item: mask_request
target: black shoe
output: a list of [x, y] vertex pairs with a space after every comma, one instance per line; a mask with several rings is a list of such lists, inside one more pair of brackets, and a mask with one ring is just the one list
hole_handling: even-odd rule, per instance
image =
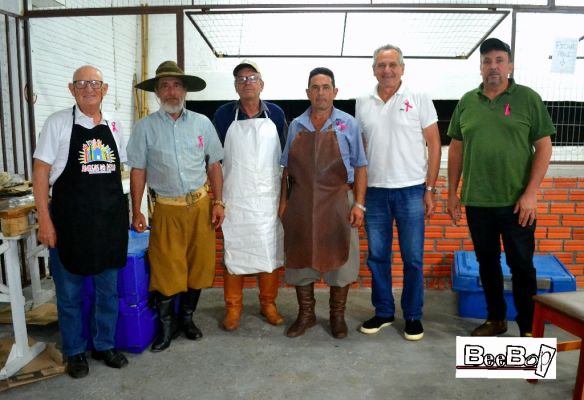
[[507, 320], [486, 320], [483, 324], [476, 328], [471, 332], [471, 336], [477, 336], [481, 337], [490, 336], [496, 336], [505, 333], [507, 330]]
[[68, 374], [73, 378], [82, 378], [88, 375], [89, 370], [88, 363], [86, 358], [85, 353], [80, 353], [75, 355], [67, 357], [67, 365], [66, 370]]
[[92, 350], [91, 353], [92, 358], [96, 360], [103, 360], [108, 367], [120, 369], [128, 365], [128, 361], [126, 357], [122, 353], [115, 349], [108, 349], [110, 350], [102, 351]]
[[391, 325], [395, 321], [393, 316], [387, 318], [383, 317], [374, 316], [374, 317], [364, 322], [360, 328], [360, 332], [367, 334], [374, 334], [378, 332], [383, 328]]
[[203, 335], [201, 331], [194, 323], [192, 319], [194, 313], [197, 307], [201, 292], [201, 289], [188, 289], [188, 292], [181, 293], [180, 298], [179, 316], [178, 321], [180, 329], [184, 332], [186, 337], [190, 340], [199, 340]]
[[192, 320], [192, 314], [190, 315], [185, 315], [180, 317], [180, 327], [183, 331], [186, 337], [190, 340], [197, 340], [203, 337], [202, 331], [196, 326]]
[[173, 297], [167, 297], [157, 293], [155, 298], [159, 316], [160, 330], [158, 335], [152, 344], [151, 349], [152, 352], [160, 352], [166, 350], [170, 345], [172, 340], [176, 338], [180, 333], [177, 318], [174, 311], [174, 304]]
[[424, 332], [422, 324], [420, 320], [405, 320], [405, 327], [404, 336], [406, 340], [415, 341], [423, 339]]

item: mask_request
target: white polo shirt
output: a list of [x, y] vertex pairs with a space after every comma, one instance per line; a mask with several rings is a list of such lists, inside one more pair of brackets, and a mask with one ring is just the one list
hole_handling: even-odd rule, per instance
[[[55, 113], [48, 117], [42, 128], [33, 157], [51, 165], [49, 180], [51, 187], [63, 171], [66, 165], [68, 159], [70, 142], [73, 124], [72, 107]], [[113, 118], [102, 112], [102, 119], [99, 124], [104, 125], [108, 125], [114, 137], [118, 150], [121, 164], [126, 162], [126, 151], [121, 124], [119, 120]], [[84, 115], [77, 106], [75, 109], [75, 120], [77, 124], [89, 129], [93, 129], [96, 125], [91, 117]]]
[[427, 170], [427, 157], [426, 142], [422, 131], [437, 121], [437, 114], [431, 99], [425, 94], [409, 90], [403, 82], [397, 92], [385, 103], [379, 96], [377, 92], [377, 84], [372, 92], [356, 100], [356, 118], [362, 126], [368, 162], [368, 187], [399, 188], [420, 184], [425, 181]]

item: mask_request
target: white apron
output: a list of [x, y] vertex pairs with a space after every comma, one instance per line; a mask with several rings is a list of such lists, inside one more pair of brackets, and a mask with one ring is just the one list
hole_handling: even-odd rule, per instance
[[277, 214], [281, 183], [281, 168], [280, 164], [281, 148], [276, 125], [268, 118], [256, 118], [238, 121], [238, 108], [234, 120], [228, 129], [224, 146], [223, 172], [224, 176], [223, 197], [226, 204], [225, 217], [222, 227], [224, 239], [224, 261], [229, 273], [238, 275], [262, 272], [271, 272], [284, 264], [283, 240], [283, 229]]

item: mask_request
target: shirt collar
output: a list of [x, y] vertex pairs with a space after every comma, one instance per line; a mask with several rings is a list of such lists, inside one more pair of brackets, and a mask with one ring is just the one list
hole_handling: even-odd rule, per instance
[[[371, 93], [371, 96], [376, 99], [380, 101], [383, 101], [379, 95], [378, 93], [378, 89], [379, 83], [375, 84]], [[394, 95], [392, 97], [397, 95], [402, 96], [404, 93], [406, 89], [403, 80], [402, 80], [398, 89]]]
[[[508, 94], [510, 94], [514, 92], [518, 86], [513, 78], [509, 78], [509, 83], [508, 87], [501, 93]], [[480, 95], [484, 95], [483, 94], [484, 83], [481, 83], [477, 89], [474, 92]]]
[[[93, 122], [93, 118], [83, 113], [78, 105], [76, 105], [75, 108], [75, 120], [80, 121], [82, 120], [91, 121], [92, 124], [96, 125], [98, 125]], [[97, 124], [106, 124], [109, 119], [109, 117], [105, 112], [101, 111], [101, 119], [99, 123]]]
[[[157, 111], [157, 112], [162, 120], [167, 120], [172, 122], [176, 122], [175, 121], [174, 119], [170, 117], [170, 115], [161, 108]], [[181, 114], [178, 119], [188, 120], [188, 114], [187, 109], [183, 107]]]
[[[338, 120], [346, 123], [346, 119], [340, 110], [333, 106], [333, 109], [331, 114], [323, 126], [324, 129], [328, 128], [333, 122]], [[315, 129], [311, 122], [310, 118], [312, 111], [312, 107], [309, 107], [304, 113], [297, 118], [298, 122], [303, 126], [308, 129]]]
[[[257, 114], [253, 116], [249, 116], [249, 118], [253, 118], [258, 116], [266, 112], [270, 115], [270, 111], [265, 102], [261, 99], [260, 100], [260, 110]], [[243, 115], [247, 116], [242, 108], [240, 100], [238, 100], [234, 102], [233, 109], [233, 113], [234, 113], [239, 109], [241, 114], [242, 113], [244, 114]]]

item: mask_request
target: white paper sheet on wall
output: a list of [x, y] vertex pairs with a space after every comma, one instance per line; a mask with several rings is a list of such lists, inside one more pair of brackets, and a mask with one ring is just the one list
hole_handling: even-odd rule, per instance
[[578, 38], [557, 38], [554, 45], [552, 60], [551, 72], [555, 73], [574, 74], [578, 47]]

